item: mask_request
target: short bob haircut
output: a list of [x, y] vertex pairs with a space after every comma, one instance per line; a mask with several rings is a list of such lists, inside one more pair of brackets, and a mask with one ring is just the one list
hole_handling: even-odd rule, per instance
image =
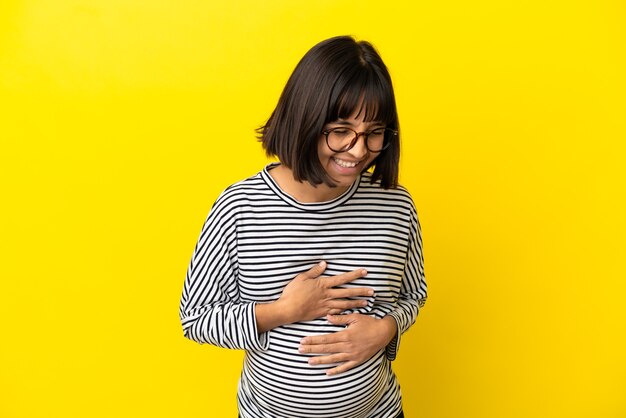
[[[337, 186], [323, 168], [318, 157], [318, 144], [325, 126], [339, 119], [346, 119], [355, 113], [364, 115], [364, 122], [379, 122], [394, 130], [399, 131], [399, 125], [395, 100], [391, 79], [388, 70], [376, 50], [369, 42], [356, 40], [348, 35], [323, 40], [307, 52], [295, 68], [286, 85], [275, 109], [266, 124], [256, 131], [268, 157], [276, 156], [282, 164], [291, 169], [296, 181], [307, 181], [314, 185], [324, 183], [332, 187]], [[400, 150], [400, 134], [384, 140], [392, 142], [366, 169], [373, 167], [372, 183], [380, 179], [382, 188], [397, 188]]]

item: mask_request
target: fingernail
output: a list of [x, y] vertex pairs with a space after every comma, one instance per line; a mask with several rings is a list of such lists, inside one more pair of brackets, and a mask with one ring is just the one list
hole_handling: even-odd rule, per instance
[[367, 275], [367, 270], [363, 269], [361, 272], [361, 273], [363, 276]]
[[374, 295], [374, 291], [372, 290], [370, 290], [367, 292], [368, 296], [372, 296]]
[[321, 261], [317, 264], [321, 267], [324, 267], [326, 265], [325, 261]]

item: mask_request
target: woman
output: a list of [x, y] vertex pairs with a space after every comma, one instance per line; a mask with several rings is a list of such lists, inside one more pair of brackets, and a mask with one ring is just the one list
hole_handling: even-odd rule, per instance
[[266, 153], [279, 159], [259, 173], [226, 189], [215, 203], [205, 223], [190, 264], [182, 296], [180, 314], [185, 336], [195, 341], [230, 348], [247, 350], [238, 389], [238, 411], [243, 418], [275, 417], [392, 418], [403, 416], [400, 389], [390, 363], [395, 358], [401, 335], [414, 321], [426, 298], [420, 231], [415, 209], [409, 193], [397, 184], [399, 155], [398, 118], [390, 76], [381, 58], [369, 43], [348, 37], [335, 37], [317, 44], [304, 56], [292, 74], [270, 119], [258, 132]]

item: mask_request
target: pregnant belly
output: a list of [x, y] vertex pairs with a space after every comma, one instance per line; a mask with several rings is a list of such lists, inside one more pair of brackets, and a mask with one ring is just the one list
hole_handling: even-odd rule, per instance
[[275, 329], [270, 332], [270, 348], [266, 351], [247, 351], [239, 389], [240, 402], [244, 402], [260, 416], [275, 417], [349, 418], [366, 417], [377, 404], [388, 389], [390, 366], [382, 350], [365, 363], [339, 375], [327, 376], [326, 371], [334, 365], [322, 365], [312, 366], [308, 364], [309, 356], [298, 353], [299, 340], [308, 335], [316, 335], [335, 332], [340, 328], [328, 325], [307, 323], [309, 324], [295, 324]]

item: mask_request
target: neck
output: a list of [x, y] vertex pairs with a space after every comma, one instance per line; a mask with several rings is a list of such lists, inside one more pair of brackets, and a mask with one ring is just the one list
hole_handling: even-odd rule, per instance
[[345, 186], [331, 187], [323, 183], [315, 186], [306, 181], [299, 181], [295, 180], [292, 170], [281, 164], [268, 172], [281, 189], [298, 201], [302, 203], [312, 203], [329, 201], [339, 196], [348, 190], [349, 186]]

